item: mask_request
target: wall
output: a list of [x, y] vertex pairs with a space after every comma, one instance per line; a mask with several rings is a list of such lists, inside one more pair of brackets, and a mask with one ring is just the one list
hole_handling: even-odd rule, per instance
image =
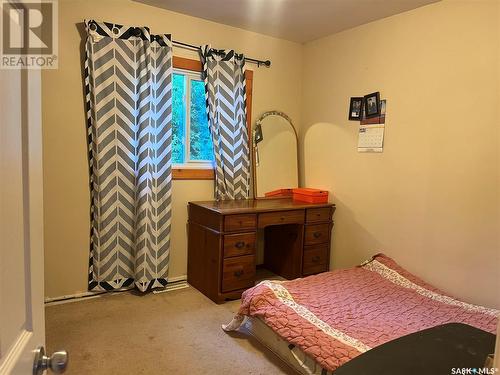
[[[303, 146], [301, 159], [303, 167], [302, 181], [308, 185], [332, 190], [337, 205], [331, 263], [334, 268], [351, 266], [378, 252], [384, 252], [415, 273], [446, 291], [470, 302], [500, 307], [499, 184], [499, 44], [499, 4], [493, 0], [477, 1], [444, 1], [365, 25], [306, 44], [304, 54], [301, 142]], [[378, 90], [388, 102], [384, 153], [380, 154], [363, 154], [356, 151], [358, 123], [347, 121], [349, 97], [363, 95]]]
[[[87, 271], [89, 244], [89, 199], [87, 153], [81, 60], [82, 36], [82, 20], [88, 18], [130, 25], [149, 25], [153, 33], [172, 33], [174, 39], [197, 45], [208, 43], [217, 48], [232, 48], [251, 57], [272, 60], [272, 67], [268, 70], [248, 63], [247, 68], [254, 70], [253, 119], [266, 110], [276, 109], [287, 112], [297, 124], [300, 120], [300, 105], [301, 45], [277, 39], [129, 1], [66, 0], [59, 2], [59, 70], [42, 72], [43, 88], [43, 108], [45, 240], [45, 297], [52, 297], [85, 292], [87, 287]], [[170, 277], [185, 276], [187, 248], [186, 239], [187, 202], [191, 200], [205, 200], [213, 198], [213, 181], [173, 181], [173, 198], [172, 239]], [[196, 58], [196, 54], [176, 47], [173, 54]]]

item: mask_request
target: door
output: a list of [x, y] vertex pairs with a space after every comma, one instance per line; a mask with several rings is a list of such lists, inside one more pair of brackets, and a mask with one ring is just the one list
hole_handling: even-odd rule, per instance
[[41, 119], [41, 75], [39, 70], [0, 70], [0, 374], [33, 375], [34, 352], [37, 346], [45, 345], [44, 319], [43, 240], [42, 184], [42, 142]]

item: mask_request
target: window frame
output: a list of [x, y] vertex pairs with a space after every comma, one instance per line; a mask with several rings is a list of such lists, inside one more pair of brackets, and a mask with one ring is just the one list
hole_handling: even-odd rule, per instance
[[[196, 167], [197, 162], [191, 162], [191, 166], [183, 165], [180, 167], [172, 167], [172, 178], [175, 180], [213, 180], [215, 177], [214, 168], [204, 168]], [[246, 121], [249, 144], [250, 148], [251, 132], [251, 118], [253, 82], [253, 71], [249, 70], [245, 70], [246, 92]], [[201, 61], [177, 56], [173, 56], [173, 69], [184, 71], [188, 74], [191, 72], [199, 73], [203, 71]], [[189, 129], [186, 129], [186, 140], [189, 136]], [[207, 162], [199, 162], [206, 166]], [[185, 145], [187, 151], [189, 152], [187, 145]]]

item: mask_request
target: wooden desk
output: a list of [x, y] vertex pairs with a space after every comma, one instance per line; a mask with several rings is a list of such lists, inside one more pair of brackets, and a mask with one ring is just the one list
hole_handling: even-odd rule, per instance
[[335, 205], [329, 203], [323, 204], [313, 204], [294, 201], [290, 199], [254, 199], [233, 201], [211, 201], [189, 202], [188, 209], [188, 283], [217, 303], [221, 303], [228, 299], [240, 298], [242, 291], [255, 285], [257, 229], [264, 229], [264, 267], [285, 278], [292, 279], [326, 271], [329, 269], [331, 231], [333, 226], [332, 216], [335, 210]]

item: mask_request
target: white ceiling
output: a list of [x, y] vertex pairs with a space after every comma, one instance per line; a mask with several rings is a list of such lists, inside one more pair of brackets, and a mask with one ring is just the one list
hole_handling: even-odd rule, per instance
[[297, 42], [303, 43], [363, 24], [416, 8], [440, 0], [134, 0], [150, 5], [236, 27]]

